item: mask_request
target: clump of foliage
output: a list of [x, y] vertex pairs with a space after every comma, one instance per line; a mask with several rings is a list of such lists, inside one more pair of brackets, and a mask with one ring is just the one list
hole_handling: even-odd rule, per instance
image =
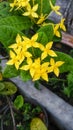
[[[6, 65], [5, 69], [3, 73], [3, 76], [7, 78], [14, 77], [15, 77], [19, 75], [23, 81], [27, 81], [31, 79], [34, 81], [40, 80], [41, 79], [47, 81], [49, 81], [50, 75], [52, 73], [58, 77], [59, 75], [59, 73], [67, 72], [71, 72], [73, 69], [73, 58], [68, 55], [61, 52], [57, 52], [53, 50], [53, 42], [60, 41], [62, 37], [61, 30], [66, 31], [66, 29], [64, 23], [65, 19], [63, 18], [61, 12], [58, 10], [60, 10], [60, 6], [56, 5], [55, 6], [56, 0], [23, 0], [12, 0], [14, 1], [8, 0], [8, 2], [1, 2], [0, 5], [0, 40], [8, 52], [9, 58], [9, 60]], [[52, 12], [55, 12], [59, 17], [60, 15], [61, 19], [59, 22], [60, 23], [55, 23], [49, 19]], [[6, 6], [5, 7], [5, 8], [2, 7]]]
[[73, 97], [73, 72], [70, 72], [67, 77], [67, 85], [64, 85], [64, 91], [63, 89], [64, 94], [68, 96], [69, 98], [72, 97]]
[[[35, 130], [40, 130], [44, 129], [42, 130], [47, 130], [47, 128], [44, 122], [45, 119], [44, 114], [42, 109], [39, 105], [35, 105], [30, 102], [29, 100], [27, 101], [25, 101], [25, 97], [24, 99], [22, 95], [18, 95], [18, 97], [17, 95], [14, 101], [10, 101], [11, 99], [7, 97], [7, 100], [9, 104], [10, 110], [10, 112], [8, 108], [6, 108], [5, 112], [4, 112], [2, 116], [1, 114], [1, 121], [3, 118], [3, 124], [1, 125], [5, 126], [6, 129], [9, 129], [7, 128], [11, 126], [9, 125], [14, 126], [11, 128], [15, 129], [20, 130], [25, 130], [23, 129], [28, 130], [32, 130], [37, 129]], [[40, 116], [42, 112], [43, 116], [41, 119]], [[12, 115], [13, 113], [13, 117]]]
[[[61, 19], [61, 22], [57, 24], [55, 24], [48, 19], [49, 16], [52, 11], [61, 16], [61, 14], [59, 11], [60, 7], [59, 6], [55, 6], [55, 0], [40, 0], [42, 1], [34, 0], [29, 0], [21, 1], [15, 0], [11, 3], [8, 2], [7, 9], [9, 9], [9, 13], [8, 16], [1, 16], [1, 20], [0, 23], [4, 26], [1, 26], [2, 34], [0, 37], [1, 41], [7, 49], [9, 51], [10, 59], [7, 63], [9, 69], [13, 68], [16, 69], [16, 73], [19, 71], [21, 77], [24, 81], [28, 80], [32, 78], [34, 80], [32, 81], [38, 80], [41, 78], [47, 81], [48, 81], [48, 73], [55, 72], [53, 73], [57, 76], [59, 76], [59, 67], [65, 62], [63, 61], [59, 61], [55, 62], [54, 57], [57, 57], [57, 54], [52, 49], [53, 42], [55, 38], [56, 37], [60, 38], [61, 36], [60, 30], [62, 29], [62, 30], [66, 31], [66, 29], [64, 25], [64, 20], [66, 19]], [[10, 77], [15, 76], [18, 74], [11, 75], [13, 74], [9, 75]], [[3, 35], [3, 34], [6, 30], [7, 34], [8, 35]], [[47, 5], [45, 4], [46, 2], [47, 4]], [[11, 43], [15, 42], [14, 43], [14, 44]], [[26, 74], [27, 76], [27, 77], [25, 76]], [[4, 74], [5, 76], [5, 71]], [[7, 73], [6, 76], [8, 75]], [[10, 10], [9, 8], [10, 6]], [[48, 58], [48, 62], [47, 60]]]

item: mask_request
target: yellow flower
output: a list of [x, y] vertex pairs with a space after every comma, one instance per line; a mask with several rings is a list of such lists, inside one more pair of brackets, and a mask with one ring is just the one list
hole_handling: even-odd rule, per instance
[[54, 35], [57, 35], [55, 36], [60, 37], [60, 32], [58, 30], [59, 28], [63, 30], [63, 31], [67, 31], [66, 30], [64, 23], [65, 19], [62, 19], [60, 23], [56, 24], [54, 28]]
[[17, 2], [18, 8], [22, 7], [26, 7], [28, 4], [30, 0], [17, 0]]
[[17, 55], [20, 63], [22, 63], [25, 58], [33, 57], [32, 56], [32, 54], [25, 49], [23, 47], [23, 50]]
[[60, 37], [60, 32], [58, 30], [60, 26], [60, 24], [56, 24], [54, 28], [54, 35], [57, 35], [55, 36]]
[[33, 60], [31, 58], [27, 58], [27, 65], [23, 65], [20, 69], [27, 71], [29, 70], [31, 76], [33, 77], [35, 71], [35, 67], [33, 63]]
[[14, 2], [12, 3], [10, 3], [11, 10], [10, 11], [14, 10], [13, 9], [17, 4], [16, 5], [17, 1], [18, 0], [14, 0]]
[[[23, 36], [24, 41], [27, 45], [26, 44], [27, 48], [33, 47], [35, 48], [39, 47], [39, 43], [37, 42], [36, 42], [38, 38], [38, 33], [34, 35], [30, 38], [32, 39], [30, 39], [25, 36]], [[25, 48], [25, 43], [24, 46]]]
[[16, 43], [13, 44], [8, 47], [11, 48], [16, 52], [20, 52], [22, 48], [23, 43], [21, 38], [19, 34], [18, 34], [16, 38]]
[[37, 4], [32, 7], [31, 6], [29, 3], [26, 9], [27, 9], [27, 12], [24, 12], [23, 15], [25, 16], [29, 16], [34, 18], [38, 18], [38, 14], [36, 12], [38, 8], [38, 4]]
[[0, 71], [0, 82], [3, 78], [2, 73]]
[[20, 69], [27, 71], [29, 70], [31, 77], [33, 78], [35, 72], [40, 65], [40, 58], [34, 60], [34, 63], [33, 60], [31, 58], [27, 58], [27, 65], [23, 65]]
[[16, 69], [18, 69], [20, 64], [21, 63], [17, 60], [19, 60], [16, 54], [12, 51], [10, 51], [10, 57], [11, 59], [5, 64], [11, 65], [15, 65]]
[[50, 1], [52, 0], [49, 0], [51, 8], [56, 14], [61, 15], [60, 11], [59, 13], [60, 7], [61, 6], [53, 6], [52, 2]]
[[59, 67], [63, 64], [65, 63], [63, 61], [59, 61], [55, 62], [53, 58], [50, 59], [50, 65], [52, 66], [48, 67], [48, 73], [53, 72], [54, 72], [54, 73], [58, 78], [59, 74], [59, 68], [57, 67]]
[[37, 20], [37, 24], [42, 24], [45, 20], [46, 19], [46, 15], [41, 14], [41, 15], [38, 21]]
[[47, 45], [45, 47], [43, 46], [42, 45], [40, 49], [44, 52], [42, 52], [41, 57], [42, 60], [48, 56], [48, 55], [53, 56], [51, 57], [57, 56], [55, 52], [52, 50], [51, 49], [53, 42], [51, 42], [47, 43]]
[[18, 7], [15, 9], [18, 9], [22, 7], [26, 7], [28, 4], [30, 0], [14, 0], [14, 2], [9, 4], [11, 5], [10, 6], [12, 7], [11, 11], [14, 7]]
[[66, 31], [66, 28], [64, 24], [65, 19], [62, 19], [60, 23], [60, 28], [64, 31]]
[[[48, 81], [48, 75], [47, 70], [49, 63], [50, 62], [46, 62], [42, 64], [41, 63], [40, 58], [36, 60], [35, 65], [35, 72], [33, 77], [33, 81], [38, 80], [41, 78], [47, 81]], [[39, 59], [39, 63], [38, 65], [38, 61]], [[36, 63], [37, 63], [37, 64], [36, 65]]]
[[20, 69], [27, 71], [29, 70], [30, 74], [33, 79], [33, 81], [37, 80], [41, 78], [47, 81], [48, 81], [48, 76], [47, 72], [48, 68], [47, 70], [49, 63], [50, 62], [46, 62], [42, 64], [41, 65], [41, 61], [40, 58], [35, 59], [33, 63], [33, 60], [31, 58], [27, 58], [27, 65], [23, 65]]

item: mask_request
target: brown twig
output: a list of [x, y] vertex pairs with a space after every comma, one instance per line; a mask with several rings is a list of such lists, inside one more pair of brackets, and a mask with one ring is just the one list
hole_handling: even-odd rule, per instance
[[16, 125], [14, 115], [14, 113], [12, 109], [12, 105], [9, 98], [6, 96], [8, 104], [9, 104], [10, 112], [11, 110], [11, 115], [13, 123], [13, 127], [14, 129], [12, 130], [16, 130]]
[[73, 36], [69, 34], [62, 32], [62, 38], [61, 43], [65, 44], [73, 48]]

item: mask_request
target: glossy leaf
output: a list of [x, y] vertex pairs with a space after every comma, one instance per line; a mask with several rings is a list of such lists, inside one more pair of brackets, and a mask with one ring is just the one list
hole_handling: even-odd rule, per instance
[[6, 48], [12, 43], [15, 42], [14, 40], [16, 36], [18, 33], [22, 35], [24, 35], [22, 32], [23, 30], [28, 29], [31, 25], [31, 20], [30, 22], [29, 18], [21, 16], [10, 16], [0, 19], [0, 40]]
[[0, 82], [0, 91], [2, 91], [5, 87], [4, 83], [2, 82]]
[[18, 95], [15, 100], [14, 102], [14, 106], [18, 109], [19, 109], [23, 106], [24, 102], [24, 97], [23, 99], [22, 95]]
[[25, 82], [31, 79], [31, 77], [28, 71], [21, 70], [20, 72], [20, 76], [23, 81]]
[[39, 32], [44, 32], [48, 39], [48, 41], [52, 41], [54, 34], [53, 26], [51, 25], [44, 25], [46, 26], [42, 26], [38, 31]]
[[8, 78], [10, 78], [18, 76], [19, 74], [18, 70], [16, 70], [16, 68], [12, 65], [7, 65], [4, 70], [3, 73], [3, 77]]
[[17, 89], [17, 87], [15, 86], [16, 85], [11, 82], [3, 82], [4, 86], [4, 89], [1, 91], [0, 92], [1, 95], [11, 95], [15, 93], [16, 93]]

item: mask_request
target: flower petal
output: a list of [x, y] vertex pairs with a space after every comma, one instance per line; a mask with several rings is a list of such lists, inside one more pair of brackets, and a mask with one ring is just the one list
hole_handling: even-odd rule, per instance
[[48, 56], [49, 55], [53, 57], [56, 57], [57, 56], [55, 52], [53, 50], [49, 50], [48, 52]]
[[19, 69], [25, 70], [25, 71], [29, 70], [29, 65], [24, 65]]
[[17, 47], [17, 44], [16, 43], [11, 45], [10, 44], [9, 48], [13, 48], [13, 49]]
[[36, 41], [38, 38], [38, 33], [36, 33], [36, 34], [32, 36], [31, 40]]
[[51, 58], [50, 61], [50, 65], [54, 66], [55, 64], [55, 62], [53, 58]]
[[33, 62], [31, 58], [27, 58], [27, 64], [31, 65]]
[[32, 78], [33, 78], [35, 71], [35, 69], [33, 68], [30, 69], [30, 74]]
[[38, 18], [38, 14], [34, 12], [30, 15], [33, 16], [31, 17]]
[[33, 6], [32, 11], [34, 11], [35, 12], [38, 8], [38, 4], [37, 4]]
[[58, 37], [60, 37], [61, 36], [59, 31], [56, 31], [55, 35]]
[[42, 79], [45, 79], [43, 80], [48, 81], [48, 74], [46, 72], [41, 75]]
[[49, 42], [48, 44], [47, 42], [46, 48], [51, 49], [51, 48], [53, 44], [53, 42]]
[[33, 55], [29, 52], [25, 52], [25, 55], [27, 58], [32, 56]]
[[27, 12], [23, 13], [23, 16], [29, 16], [30, 14], [30, 12]]
[[58, 78], [59, 74], [59, 70], [56, 66], [53, 71], [54, 71], [54, 73]]
[[13, 58], [16, 56], [14, 52], [10, 50], [10, 57]]
[[16, 43], [17, 43], [21, 42], [21, 38], [19, 34], [18, 33], [16, 39]]
[[45, 52], [44, 51], [41, 55], [41, 60], [45, 59], [47, 57], [47, 53]]
[[36, 73], [33, 78], [33, 81], [41, 79], [40, 78], [40, 73]]
[[48, 68], [48, 73], [53, 72], [53, 66], [49, 67]]
[[57, 67], [61, 66], [61, 65], [65, 63], [62, 61], [57, 61], [56, 64]]
[[18, 71], [19, 68], [19, 62], [15, 62], [15, 66]]
[[9, 65], [13, 65], [14, 63], [12, 59], [10, 60], [5, 64]]

